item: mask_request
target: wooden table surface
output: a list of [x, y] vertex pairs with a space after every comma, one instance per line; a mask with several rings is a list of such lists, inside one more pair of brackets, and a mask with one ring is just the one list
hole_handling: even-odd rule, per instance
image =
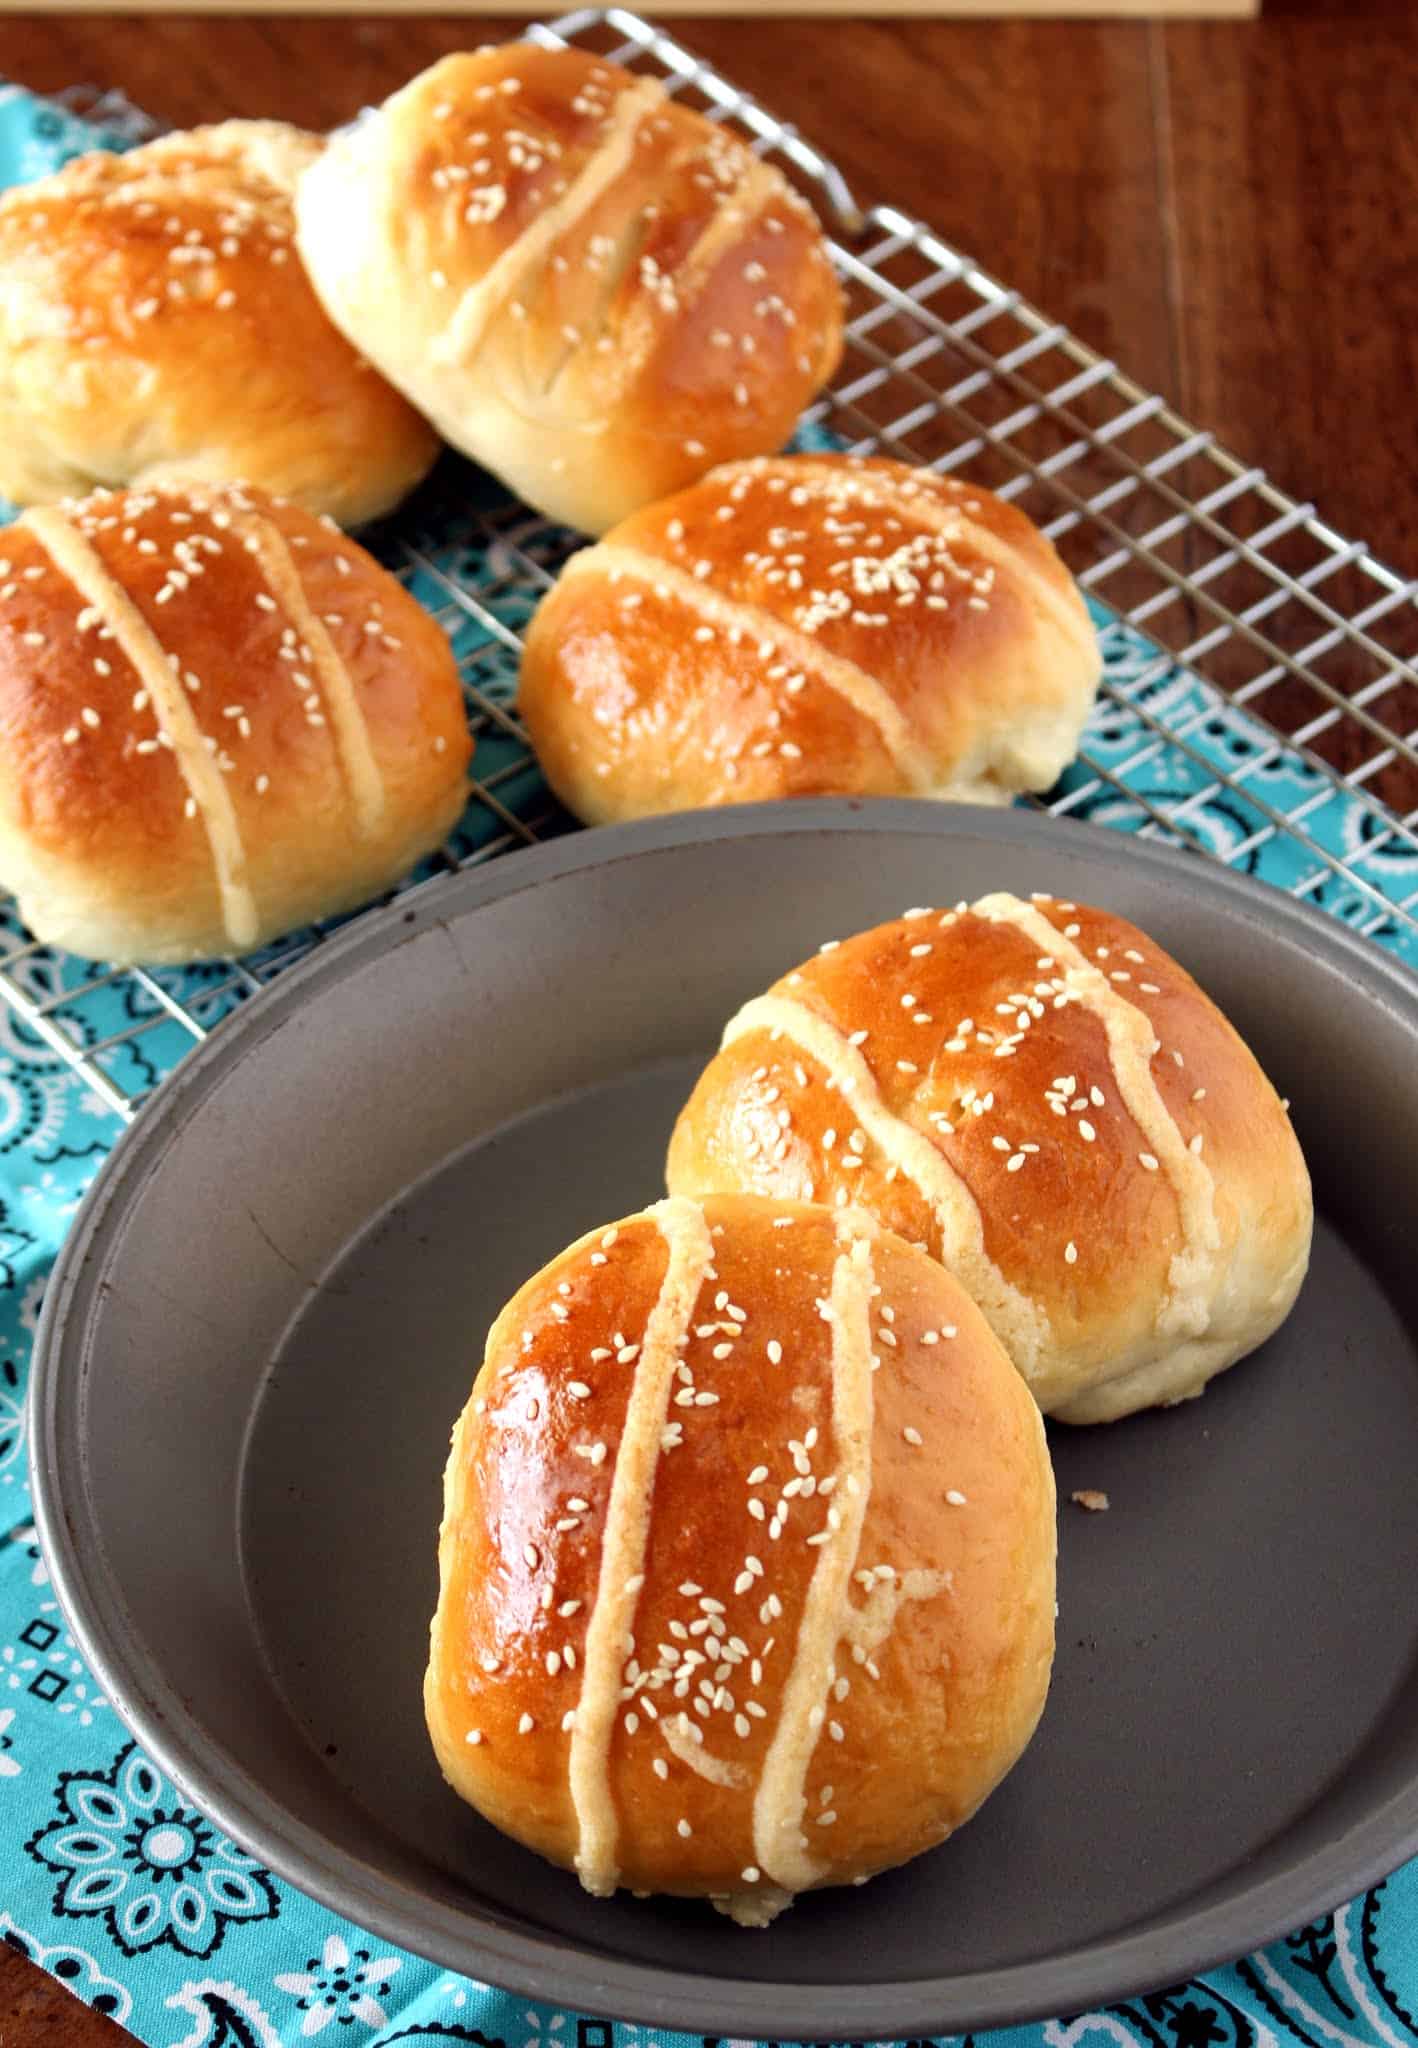
[[[1298, 496], [1400, 569], [1418, 570], [1418, 250], [1410, 219], [1418, 178], [1418, 50], [1408, 0], [1269, 0], [1255, 23], [1117, 23], [687, 20], [675, 24], [681, 37], [832, 152], [862, 199], [888, 198], [922, 217]], [[493, 19], [154, 18], [0, 15], [0, 74], [45, 92], [80, 82], [119, 88], [168, 123], [267, 114], [316, 127], [341, 121], [441, 53], [510, 29]], [[0, 1946], [0, 2048], [91, 2048], [120, 2034]]]

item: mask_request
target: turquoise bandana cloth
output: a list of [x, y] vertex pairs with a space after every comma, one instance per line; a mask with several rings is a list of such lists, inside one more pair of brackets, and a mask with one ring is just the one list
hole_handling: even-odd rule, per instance
[[[74, 1211], [119, 1131], [106, 1105], [7, 1008], [0, 1011], [0, 1936], [154, 2048], [291, 2048], [318, 2035], [345, 2048], [470, 2043], [476, 2048], [721, 2048], [719, 2043], [532, 2004], [432, 1966], [314, 1904], [258, 1863], [188, 1802], [131, 1740], [65, 1629], [34, 1534], [27, 1490], [25, 1394], [29, 1352], [48, 1273]], [[1184, 802], [1189, 830], [1223, 860], [1315, 902], [1415, 963], [1413, 934], [1382, 907], [1418, 892], [1418, 853], [1359, 800], [1339, 790], [1142, 636], [1095, 603], [1112, 696], [1096, 710], [1085, 746], [1123, 788], [1075, 766], [1060, 786], [1073, 814], [1128, 832]], [[1418, 1861], [1358, 1899], [1233, 1967], [1099, 2011], [980, 2036], [985, 2048], [1407, 2048], [1418, 2039]], [[477, 483], [462, 467], [446, 492], [436, 478], [413, 509], [419, 547], [441, 573], [476, 591], [504, 627], [520, 628], [533, 599], [502, 548], [475, 535], [465, 510]], [[40, 175], [95, 144], [119, 148], [143, 131], [128, 109], [99, 103], [96, 123], [0, 84], [0, 185]], [[494, 728], [479, 739], [478, 776], [513, 816], [543, 815], [549, 798], [519, 743]], [[82, 998], [72, 1012], [88, 1044], [156, 1018], [157, 1002], [134, 983]], [[494, 702], [511, 699], [516, 669], [503, 643], [470, 617], [454, 633], [463, 668]], [[129, 1039], [112, 1071], [136, 1092], [156, 1082], [189, 1044], [179, 1027], [158, 1024]], [[80, 988], [91, 972], [82, 962], [37, 956], [12, 969], [37, 997]], [[168, 975], [167, 984], [210, 1023], [223, 1012], [218, 968]], [[1301, 805], [1311, 837], [1373, 886], [1370, 896], [1274, 826]], [[475, 801], [455, 845], [470, 853], [501, 829], [489, 810]], [[446, 609], [448, 588], [422, 570], [411, 586], [433, 609]]]

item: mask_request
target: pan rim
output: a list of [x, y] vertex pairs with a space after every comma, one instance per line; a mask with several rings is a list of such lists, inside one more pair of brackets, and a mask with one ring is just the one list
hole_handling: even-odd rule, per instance
[[[513, 1925], [495, 1912], [433, 1900], [328, 1842], [269, 1796], [211, 1739], [158, 1672], [144, 1670], [121, 1590], [109, 1569], [97, 1520], [89, 1516], [81, 1395], [104, 1272], [122, 1238], [121, 1219], [183, 1125], [232, 1068], [253, 1057], [323, 989], [456, 912], [459, 917], [581, 873], [712, 841], [832, 834], [974, 839], [1037, 847], [1042, 863], [1091, 828], [1018, 809], [997, 812], [905, 800], [810, 799], [675, 815], [572, 835], [436, 882], [355, 921], [255, 998], [183, 1061], [120, 1138], [82, 1203], [52, 1273], [36, 1337], [29, 1395], [33, 1512], [56, 1592], [82, 1653], [105, 1683], [123, 1721], [161, 1769], [229, 1834], [305, 1893], [410, 1950], [516, 1993], [644, 2024], [781, 2040], [827, 2029], [840, 2036], [925, 2035], [1012, 2024], [1091, 2008], [1222, 1964], [1283, 1935], [1378, 1881], [1418, 1848], [1418, 1776], [1347, 1829], [1257, 1885], [1206, 1889], [1140, 1926], [1063, 1953], [986, 1970], [879, 1983], [740, 1982], [643, 1963]], [[1418, 1038], [1418, 979], [1405, 965], [1321, 910], [1265, 884], [1163, 845], [1134, 838], [1126, 843], [1127, 861], [1175, 882], [1341, 971]]]

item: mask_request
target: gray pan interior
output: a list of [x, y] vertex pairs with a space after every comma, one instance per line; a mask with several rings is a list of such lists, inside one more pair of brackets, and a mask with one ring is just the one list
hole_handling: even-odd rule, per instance
[[[1418, 1355], [1415, 1351], [1418, 983], [1374, 947], [1275, 893], [1151, 845], [1023, 814], [828, 802], [700, 815], [577, 837], [442, 883], [354, 927], [223, 1028], [159, 1095], [101, 1174], [66, 1248], [45, 1306], [33, 1390], [36, 1507], [59, 1593], [88, 1654], [152, 1756], [234, 1835], [297, 1884], [382, 1934], [480, 1978], [592, 2012], [712, 2033], [782, 2037], [928, 2034], [1076, 2009], [1180, 1978], [1284, 1932], [1380, 1877], [1418, 1847]], [[1294, 1109], [1322, 1214], [1314, 1268], [1284, 1332], [1196, 1403], [1101, 1430], [1052, 1430], [1061, 1497], [1061, 1616], [1055, 1688], [1041, 1733], [1020, 1767], [957, 1842], [864, 1889], [809, 1897], [767, 1933], [742, 1932], [691, 1904], [596, 1900], [486, 1826], [443, 1787], [424, 1739], [420, 1700], [444, 1454], [493, 1314], [516, 1285], [574, 1234], [657, 1196], [665, 1137], [689, 1080], [731, 1009], [827, 936], [997, 887], [1073, 895], [1129, 915], [1181, 957], [1245, 1033]], [[1112, 1495], [1107, 1516], [1066, 1505], [1084, 1485]]]

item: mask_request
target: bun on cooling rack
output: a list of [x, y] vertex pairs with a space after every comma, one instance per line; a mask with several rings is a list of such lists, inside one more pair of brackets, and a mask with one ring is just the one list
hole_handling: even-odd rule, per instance
[[980, 1316], [945, 1269], [858, 1213], [726, 1196], [665, 1202], [575, 1243], [525, 1285], [498, 1318], [448, 1463], [426, 1706], [433, 1745], [451, 1786], [500, 1828], [578, 1874], [586, 1888], [707, 1896], [743, 1923], [764, 1924], [802, 1889], [861, 1880], [940, 1842], [971, 1815], [1024, 1749], [1044, 1706], [1054, 1645], [1054, 1484], [1037, 1410]]
[[438, 449], [432, 430], [355, 351], [325, 316], [293, 248], [292, 189], [298, 173], [320, 155], [319, 139], [274, 123], [231, 122], [161, 138], [123, 156], [96, 153], [73, 161], [57, 174], [0, 195], [0, 491], [20, 504], [49, 502], [99, 486], [146, 485], [177, 475], [254, 483], [352, 525], [394, 506], [428, 470]]
[[739, 1010], [679, 1118], [668, 1154], [671, 1192], [707, 1196], [730, 1190], [859, 1206], [944, 1260], [978, 1303], [1046, 1411], [1073, 1422], [1098, 1422], [1189, 1397], [1273, 1332], [1291, 1308], [1307, 1267], [1312, 1225], [1310, 1181], [1285, 1109], [1244, 1043], [1206, 995], [1163, 949], [1118, 916], [1068, 902], [997, 894], [943, 913], [920, 910], [826, 949]]
[[419, 604], [362, 549], [304, 511], [244, 488], [169, 485], [31, 510], [0, 538], [0, 874], [35, 936], [83, 955], [121, 962], [176, 962], [249, 950], [286, 930], [376, 896], [439, 842], [460, 814], [471, 747], [455, 663], [446, 638]]
[[332, 318], [451, 441], [549, 516], [595, 533], [723, 460], [781, 446], [806, 401], [834, 371], [842, 344], [841, 297], [816, 217], [782, 177], [725, 130], [670, 99], [659, 84], [582, 53], [515, 42], [444, 58], [331, 144], [301, 179], [297, 202], [301, 253]]
[[723, 466], [694, 486], [627, 519], [599, 545], [573, 556], [533, 617], [523, 661], [519, 705], [550, 782], [570, 808], [590, 823], [767, 798], [829, 793], [1004, 800], [1019, 790], [1047, 788], [1073, 756], [1101, 674], [1097, 641], [1077, 588], [1053, 549], [1024, 515], [987, 492], [892, 462], [823, 454]]

